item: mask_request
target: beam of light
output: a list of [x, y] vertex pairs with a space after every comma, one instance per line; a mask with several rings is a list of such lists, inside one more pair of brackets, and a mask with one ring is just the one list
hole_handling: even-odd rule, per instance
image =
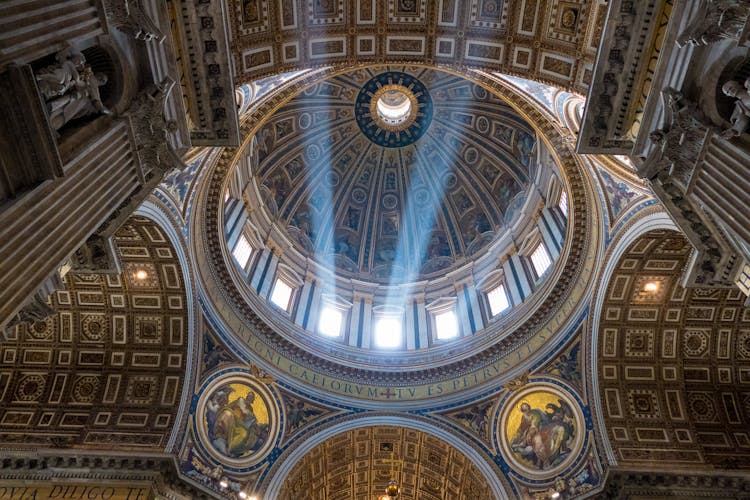
[[[419, 206], [416, 196], [418, 191], [414, 185], [409, 185], [405, 202], [402, 208], [401, 216], [404, 221], [411, 220], [413, 223], [402, 223], [399, 228], [399, 239], [392, 268], [396, 270], [404, 269], [404, 272], [397, 271], [391, 274], [385, 305], [405, 309], [412, 294], [421, 269], [444, 196], [445, 187], [442, 183], [447, 174], [451, 172], [457, 163], [460, 152], [459, 146], [442, 148], [441, 162], [430, 162], [425, 156], [425, 142], [424, 138], [415, 144], [415, 150], [418, 158], [417, 163], [421, 164], [422, 178], [429, 184], [428, 178], [434, 179], [435, 188], [430, 190], [434, 199], [426, 206]], [[460, 112], [470, 107], [470, 101], [458, 100], [450, 101], [449, 107], [452, 112]], [[425, 137], [429, 137], [436, 145], [443, 141], [428, 131]], [[450, 131], [447, 136], [457, 140], [456, 134]], [[431, 127], [444, 126], [436, 123], [434, 118]], [[434, 109], [434, 114], [437, 118], [438, 110]], [[446, 153], [453, 157], [445, 157]]]
[[[390, 278], [385, 304], [390, 307], [405, 309], [414, 290], [415, 282], [419, 276], [421, 267], [443, 199], [440, 193], [434, 193], [431, 201], [428, 206], [419, 207], [416, 198], [416, 190], [410, 185], [401, 213], [401, 218], [404, 222], [400, 224], [396, 252], [392, 265], [393, 271]], [[437, 164], [433, 164], [427, 173], [441, 182], [445, 175], [452, 170], [452, 163], [448, 161], [442, 161]], [[424, 161], [420, 160], [425, 171]]]
[[237, 87], [235, 95], [240, 119], [244, 118], [244, 116], [251, 108], [255, 104], [265, 95], [288, 82], [312, 70], [308, 69], [301, 70], [280, 74], [262, 79]]
[[[306, 181], [306, 190], [308, 197], [309, 220], [315, 254], [313, 258], [323, 272], [316, 272], [321, 292], [335, 293], [335, 264], [334, 217], [335, 211], [333, 193], [329, 179], [333, 173], [332, 140], [330, 121], [326, 120], [320, 125], [308, 128], [303, 134], [304, 151], [315, 151], [317, 156], [305, 162], [307, 170]], [[322, 110], [327, 113], [337, 108], [324, 101], [322, 106], [316, 105], [310, 111], [313, 115]], [[318, 137], [317, 141], [310, 136], [314, 134]]]

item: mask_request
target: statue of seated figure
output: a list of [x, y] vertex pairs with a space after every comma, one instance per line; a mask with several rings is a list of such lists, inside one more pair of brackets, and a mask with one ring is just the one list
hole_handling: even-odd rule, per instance
[[735, 80], [730, 80], [725, 83], [722, 88], [723, 93], [728, 96], [736, 99], [734, 105], [734, 110], [729, 120], [732, 126], [723, 132], [722, 136], [727, 139], [738, 136], [745, 132], [750, 122], [750, 77], [745, 82], [743, 87], [740, 83]]

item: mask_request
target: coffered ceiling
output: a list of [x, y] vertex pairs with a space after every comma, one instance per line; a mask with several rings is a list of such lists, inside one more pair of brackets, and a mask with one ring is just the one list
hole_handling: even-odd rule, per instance
[[382, 497], [389, 481], [394, 478], [401, 487], [400, 500], [438, 500], [450, 498], [456, 500], [490, 500], [492, 496], [489, 485], [473, 463], [464, 455], [443, 441], [420, 431], [398, 427], [366, 427], [337, 435], [320, 444], [305, 455], [289, 474], [281, 490], [280, 499], [309, 500], [370, 500]]
[[750, 309], [742, 306], [744, 297], [738, 289], [683, 288], [679, 281], [692, 249], [689, 243], [679, 232], [655, 231], [646, 234], [631, 245], [621, 259], [608, 285], [599, 332], [598, 356], [600, 397], [608, 436], [620, 464], [657, 464], [664, 462], [692, 467], [708, 464], [725, 468], [746, 467], [750, 464]]
[[606, 12], [607, 3], [602, 0], [565, 1], [559, 0], [434, 0], [230, 0], [232, 48], [239, 83], [246, 83], [266, 76], [308, 67], [412, 62], [460, 67], [476, 67], [524, 76], [585, 93], [591, 80], [593, 64]]
[[51, 300], [57, 314], [28, 326], [23, 324], [6, 333], [7, 338], [0, 347], [0, 443], [16, 447], [48, 447], [123, 448], [157, 451], [166, 448], [179, 406], [187, 362], [187, 305], [182, 272], [175, 250], [161, 229], [149, 219], [133, 217], [116, 233], [115, 239], [122, 263], [122, 274], [66, 274], [64, 289], [52, 294]]

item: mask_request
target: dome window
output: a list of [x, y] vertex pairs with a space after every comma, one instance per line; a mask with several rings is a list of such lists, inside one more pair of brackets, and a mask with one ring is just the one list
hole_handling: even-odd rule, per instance
[[380, 96], [376, 103], [376, 107], [379, 117], [386, 123], [390, 125], [399, 125], [405, 122], [410, 116], [412, 108], [412, 103], [406, 89], [393, 89], [387, 91]]
[[456, 317], [455, 309], [450, 309], [434, 315], [435, 327], [435, 332], [437, 340], [448, 340], [457, 337], [459, 332], [457, 316]]
[[270, 298], [271, 302], [285, 311], [289, 311], [293, 289], [290, 285], [283, 280], [279, 278], [276, 281]]
[[505, 287], [502, 283], [491, 290], [486, 294], [490, 309], [491, 316], [494, 317], [508, 309], [510, 305]]
[[551, 265], [551, 260], [550, 255], [543, 243], [541, 241], [532, 253], [531, 256], [531, 261], [537, 278], [541, 277]]
[[251, 257], [252, 253], [252, 247], [245, 235], [240, 235], [232, 251], [233, 256], [236, 261], [243, 270], [246, 269]]
[[385, 316], [378, 319], [375, 324], [374, 339], [375, 346], [381, 348], [396, 348], [401, 346], [402, 342], [402, 327], [401, 322], [398, 318], [391, 316]]
[[339, 337], [341, 334], [341, 329], [343, 321], [343, 315], [341, 311], [331, 306], [325, 306], [322, 310], [319, 318], [318, 327], [318, 332], [323, 335], [329, 337]]
[[559, 197], [558, 206], [561, 212], [566, 219], [568, 216], [568, 201], [567, 192], [564, 190], [562, 190]]

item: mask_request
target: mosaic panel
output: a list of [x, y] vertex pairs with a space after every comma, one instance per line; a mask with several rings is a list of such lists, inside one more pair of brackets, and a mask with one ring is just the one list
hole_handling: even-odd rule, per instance
[[208, 452], [221, 463], [230, 463], [236, 466], [245, 466], [254, 464], [264, 458], [274, 443], [279, 430], [280, 416], [273, 400], [265, 386], [252, 378], [240, 375], [230, 375], [212, 383], [201, 393], [201, 400], [194, 416], [199, 435]]
[[579, 408], [569, 395], [550, 385], [530, 384], [503, 403], [503, 411], [497, 432], [505, 458], [509, 460], [512, 467], [530, 478], [553, 477], [577, 458], [582, 449], [585, 430], [583, 418]]

